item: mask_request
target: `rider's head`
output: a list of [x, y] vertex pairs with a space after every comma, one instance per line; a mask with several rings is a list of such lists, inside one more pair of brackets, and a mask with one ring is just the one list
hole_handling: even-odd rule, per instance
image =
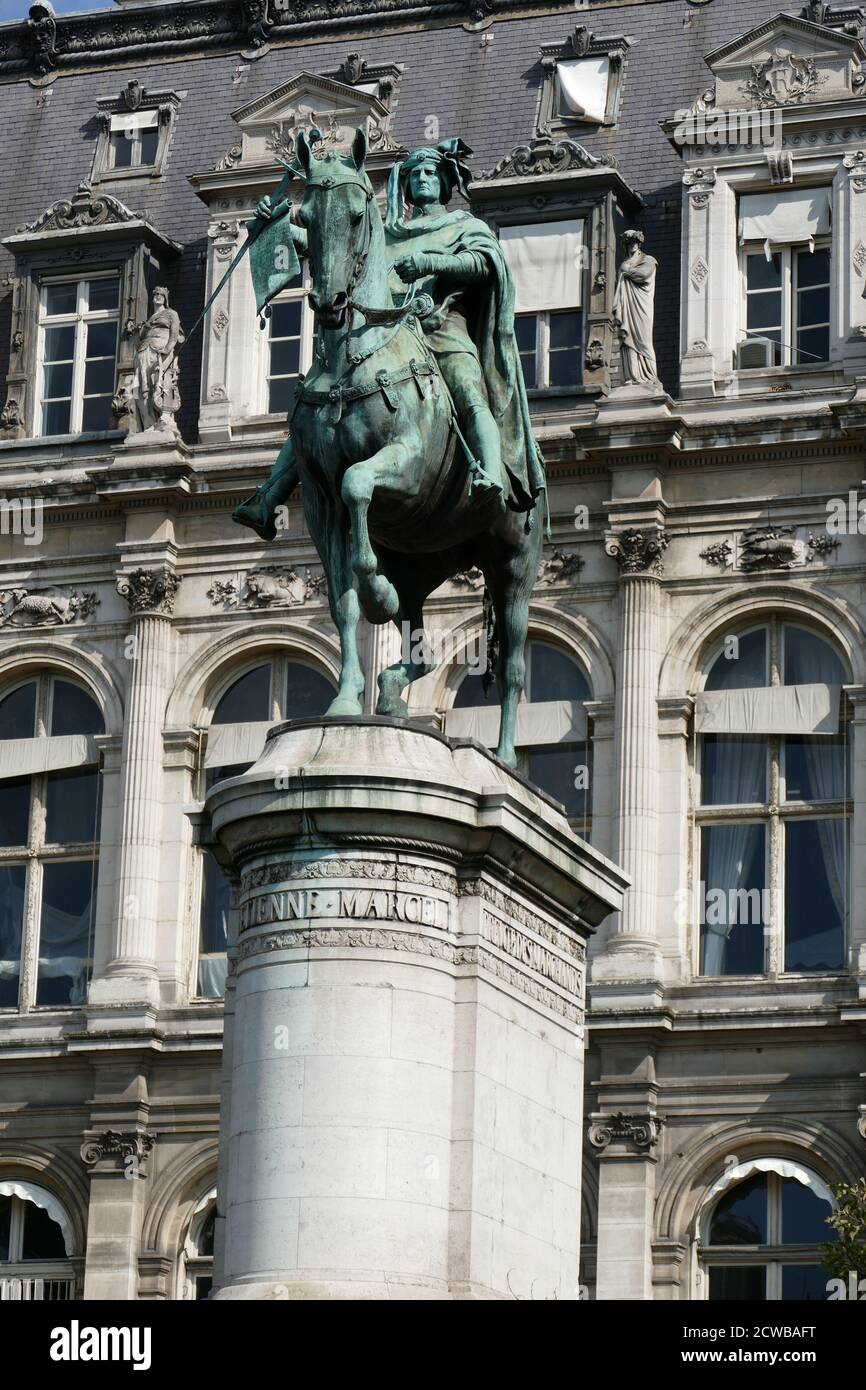
[[447, 205], [456, 189], [466, 197], [466, 186], [471, 176], [464, 160], [472, 151], [460, 140], [447, 140], [434, 147], [421, 147], [413, 151], [400, 165], [399, 175], [404, 197], [408, 203], [415, 206], [422, 206], [438, 202]]

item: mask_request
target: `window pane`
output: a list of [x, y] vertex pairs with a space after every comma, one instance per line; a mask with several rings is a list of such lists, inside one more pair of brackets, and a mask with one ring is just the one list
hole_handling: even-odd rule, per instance
[[782, 1265], [782, 1301], [827, 1301], [828, 1275], [819, 1265]]
[[46, 328], [44, 338], [44, 362], [70, 361], [74, 355], [75, 325], [63, 325], [65, 326]]
[[[528, 752], [528, 775], [530, 780], [564, 806], [570, 819], [582, 819], [588, 813], [588, 786], [590, 782], [587, 744], [582, 742], [577, 744], [554, 745], [547, 747], [533, 747]], [[575, 787], [576, 779], [582, 784], [579, 789]]]
[[100, 310], [117, 310], [119, 303], [119, 281], [116, 277], [93, 280], [88, 283], [88, 306], [91, 311]]
[[534, 352], [536, 347], [537, 329], [537, 315], [532, 314], [528, 315], [519, 315], [515, 317], [515, 334], [519, 352]]
[[45, 403], [43, 410], [43, 434], [48, 435], [55, 435], [68, 434], [70, 430], [70, 404], [68, 400]]
[[567, 351], [550, 352], [548, 367], [549, 385], [553, 387], [567, 387], [580, 385], [582, 380], [582, 358], [579, 350], [574, 349]]
[[270, 372], [271, 376], [283, 376], [297, 374], [299, 370], [300, 354], [300, 348], [299, 339], [275, 342], [271, 344], [271, 353]]
[[25, 900], [26, 868], [22, 865], [0, 867], [0, 1008], [17, 1008], [18, 1002], [23, 920]]
[[77, 313], [77, 302], [78, 286], [76, 282], [68, 282], [66, 283], [49, 285], [45, 286], [45, 313], [49, 316], [64, 314]]
[[9, 1261], [10, 1247], [11, 1215], [12, 1198], [8, 1196], [0, 1196], [0, 1262]]
[[0, 781], [0, 846], [7, 847], [27, 844], [28, 828], [30, 801], [30, 778], [19, 778]]
[[785, 970], [833, 970], [842, 968], [844, 961], [844, 924], [847, 895], [847, 825], [843, 819], [823, 819], [812, 821], [788, 821], [785, 826]]
[[738, 1301], [759, 1302], [766, 1301], [766, 1266], [711, 1266], [708, 1272], [709, 1278], [709, 1301]]
[[89, 861], [45, 863], [43, 867], [42, 906], [40, 924], [37, 992], [36, 1005], [79, 1005], [85, 1003], [87, 970], [89, 961], [92, 908], [96, 882], [96, 865]]
[[804, 328], [814, 324], [819, 324], [823, 325], [829, 323], [829, 286], [825, 287], [801, 291], [798, 295], [798, 327]]
[[285, 377], [287, 378], [276, 378], [269, 383], [268, 404], [268, 412], [272, 414], [287, 414], [294, 399], [296, 384], [296, 378]]
[[846, 783], [850, 793], [850, 778], [846, 778], [846, 763], [848, 751], [844, 735], [808, 737], [789, 736], [784, 739], [784, 762], [787, 801], [842, 800], [846, 793]]
[[301, 327], [302, 305], [299, 299], [289, 301], [279, 301], [271, 306], [270, 333], [272, 339], [276, 339], [300, 335]]
[[832, 1205], [818, 1196], [809, 1188], [794, 1178], [782, 1178], [782, 1244], [818, 1244], [836, 1239], [836, 1234], [826, 1221], [832, 1212]]
[[712, 976], [760, 973], [764, 970], [765, 868], [765, 832], [763, 824], [746, 824], [703, 826], [701, 833], [701, 883], [699, 893], [701, 920], [701, 974]]
[[36, 684], [33, 682], [18, 688], [0, 700], [0, 739], [29, 738], [34, 736], [35, 728]]
[[114, 156], [113, 165], [117, 168], [129, 167], [132, 162], [132, 142], [120, 133], [114, 133], [111, 139]]
[[253, 722], [263, 722], [271, 717], [270, 689], [271, 681], [271, 667], [268, 663], [244, 674], [231, 685], [218, 703], [212, 720], [213, 724], [223, 724]]
[[114, 388], [115, 366], [113, 358], [89, 360], [86, 365], [84, 383], [84, 394], [88, 396], [112, 394]]
[[205, 782], [207, 792], [220, 781], [240, 775], [251, 767], [253, 763], [247, 763], [207, 768]]
[[195, 1300], [201, 1301], [208, 1300], [213, 1284], [213, 1280], [212, 1276], [202, 1276], [195, 1277]]
[[117, 323], [113, 321], [98, 321], [87, 324], [87, 347], [86, 354], [88, 358], [109, 356], [113, 359], [115, 354], [117, 333]]
[[571, 658], [554, 647], [540, 642], [530, 642], [528, 649], [528, 698], [534, 703], [559, 700], [580, 701], [591, 699], [591, 692], [585, 676], [576, 663]]
[[840, 659], [827, 642], [808, 630], [786, 625], [784, 629], [783, 652], [784, 659], [783, 672], [783, 683], [787, 685], [817, 683], [844, 684], [847, 679], [847, 674]]
[[709, 1233], [709, 1245], [759, 1245], [767, 1242], [768, 1183], [766, 1174], [760, 1173], [744, 1180], [731, 1188], [720, 1197], [712, 1216]]
[[797, 338], [798, 361], [806, 365], [813, 362], [824, 362], [829, 360], [829, 327], [809, 329], [798, 333]]
[[47, 844], [62, 844], [92, 842], [97, 838], [98, 806], [100, 791], [100, 774], [95, 770], [72, 769], [47, 773], [46, 840]]
[[767, 260], [765, 254], [761, 253], [748, 255], [746, 259], [747, 281], [747, 287], [749, 291], [781, 288], [782, 263], [780, 253], [773, 253], [771, 261]]
[[829, 284], [830, 278], [830, 248], [822, 248], [812, 253], [804, 251], [799, 252], [797, 256], [797, 278], [798, 288], [814, 285]]
[[781, 293], [763, 293], [756, 295], [749, 295], [747, 309], [747, 327], [752, 336], [766, 328], [774, 328], [780, 325], [782, 318], [782, 300]]
[[484, 705], [494, 705], [498, 703], [498, 695], [495, 681], [491, 682], [486, 695], [484, 690], [482, 676], [478, 674], [470, 674], [465, 677], [458, 688], [453, 708], [469, 708]]
[[100, 710], [92, 697], [79, 687], [67, 681], [55, 679], [52, 684], [51, 734], [55, 736], [73, 734], [99, 734], [104, 732], [104, 724]]
[[702, 739], [701, 767], [702, 771], [702, 784], [701, 801], [705, 805], [764, 804], [766, 797], [767, 744], [763, 738], [741, 738], [731, 735], [704, 735]]
[[140, 165], [151, 165], [155, 164], [158, 145], [158, 129], [145, 129], [140, 132]]
[[230, 889], [213, 856], [206, 852], [204, 856], [200, 924], [199, 960], [196, 992], [199, 997], [218, 998], [224, 996], [227, 967], [226, 957], [228, 916], [230, 902]]
[[335, 697], [335, 689], [324, 675], [302, 664], [293, 663], [288, 666], [286, 696], [284, 708], [284, 718], [291, 719], [314, 718], [323, 715]]
[[726, 644], [726, 648], [713, 663], [704, 686], [705, 691], [764, 687], [768, 685], [766, 647], [766, 629], [761, 629], [738, 636], [735, 643]]
[[111, 395], [90, 397], [84, 400], [82, 414], [82, 431], [104, 431], [112, 428], [113, 420], [111, 409]]
[[549, 343], [551, 351], [579, 348], [581, 340], [581, 313], [572, 311], [560, 312], [556, 311], [549, 314]]
[[66, 1260], [66, 1249], [60, 1225], [49, 1216], [48, 1212], [29, 1201], [24, 1201], [23, 1206], [24, 1228], [23, 1233], [22, 1260]]
[[68, 363], [48, 364], [44, 368], [43, 388], [43, 395], [44, 399], [67, 397], [71, 396], [72, 384], [72, 362]]

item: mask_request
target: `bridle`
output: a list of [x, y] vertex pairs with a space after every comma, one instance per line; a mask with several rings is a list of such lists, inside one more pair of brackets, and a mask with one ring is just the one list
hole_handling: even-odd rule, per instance
[[325, 193], [348, 186], [356, 186], [362, 189], [366, 197], [361, 245], [356, 249], [353, 267], [347, 286], [347, 311], [351, 312], [355, 287], [364, 274], [372, 240], [372, 211], [373, 189], [368, 180], [350, 174], [346, 177], [336, 177], [329, 174], [320, 178], [306, 179], [306, 190], [320, 190]]

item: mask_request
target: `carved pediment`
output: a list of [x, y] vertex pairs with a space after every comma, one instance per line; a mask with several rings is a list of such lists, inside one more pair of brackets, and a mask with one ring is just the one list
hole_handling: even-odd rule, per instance
[[707, 55], [706, 61], [715, 79], [715, 109], [774, 108], [845, 100], [856, 94], [865, 82], [859, 68], [866, 58], [866, 50], [858, 37], [805, 19], [779, 14]]
[[114, 223], [127, 223], [141, 220], [141, 214], [132, 211], [116, 198], [104, 193], [96, 194], [88, 182], [82, 182], [71, 199], [59, 199], [47, 208], [33, 223], [21, 225], [15, 230], [19, 233], [33, 233], [82, 229]]
[[293, 156], [297, 131], [317, 127], [322, 134], [318, 149], [349, 149], [357, 127], [366, 126], [369, 147], [373, 153], [395, 149], [388, 133], [389, 107], [378, 94], [380, 84], [375, 74], [360, 71], [358, 85], [351, 85], [334, 77], [302, 72], [270, 92], [232, 113], [241, 130], [241, 163], [271, 163], [276, 160], [287, 161]]

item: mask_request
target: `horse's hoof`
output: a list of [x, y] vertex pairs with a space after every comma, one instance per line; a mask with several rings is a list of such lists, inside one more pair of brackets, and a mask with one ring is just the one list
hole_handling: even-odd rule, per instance
[[331, 703], [325, 713], [325, 718], [340, 716], [357, 716], [363, 714], [363, 707], [359, 697], [347, 695], [338, 695]]
[[380, 698], [376, 707], [376, 715], [400, 719], [410, 719], [410, 712], [407, 703], [399, 697], [384, 699]]

